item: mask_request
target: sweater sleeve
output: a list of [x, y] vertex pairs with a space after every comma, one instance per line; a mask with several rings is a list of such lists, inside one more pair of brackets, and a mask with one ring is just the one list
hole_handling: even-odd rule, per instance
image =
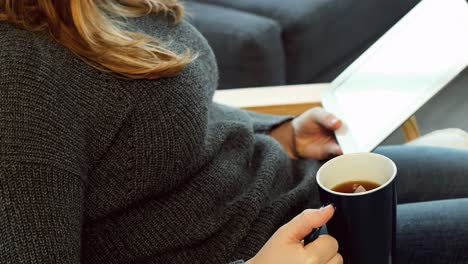
[[72, 96], [63, 96], [41, 83], [36, 83], [23, 77], [9, 82], [0, 83], [0, 258], [2, 263], [80, 263], [80, 238], [84, 196], [84, 183], [89, 162], [84, 137], [86, 130], [81, 119], [76, 117], [80, 109], [68, 103]]
[[0, 259], [5, 263], [80, 263], [80, 244], [81, 218], [83, 207], [83, 183], [79, 176], [47, 165], [20, 163], [0, 164]]
[[26, 66], [18, 61], [0, 65], [0, 263], [80, 263], [81, 228], [84, 211], [84, 187], [89, 173], [105, 152], [122, 123], [124, 105], [103, 92], [103, 88], [89, 84], [80, 90], [73, 76], [66, 80], [54, 77], [47, 65]]
[[254, 127], [254, 131], [257, 133], [268, 133], [268, 132], [284, 123], [291, 121], [294, 118], [291, 116], [279, 116], [264, 114], [257, 113], [249, 111], [246, 111], [252, 119], [253, 121]]
[[264, 114], [248, 111], [216, 103], [213, 103], [214, 108], [218, 114], [220, 114], [233, 120], [238, 119], [237, 121], [246, 122], [250, 123], [255, 133], [263, 134], [267, 133], [276, 127], [286, 122], [290, 121], [294, 118], [290, 116], [280, 116]]

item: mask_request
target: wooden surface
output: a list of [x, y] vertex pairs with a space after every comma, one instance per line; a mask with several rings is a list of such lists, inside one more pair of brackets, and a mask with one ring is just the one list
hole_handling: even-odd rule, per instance
[[217, 90], [214, 96], [214, 101], [220, 103], [231, 106], [246, 109], [267, 113], [285, 115], [291, 114], [296, 115], [301, 113], [309, 107], [317, 106], [321, 104], [321, 94], [325, 91], [330, 88], [330, 84], [306, 84], [304, 85], [293, 85], [268, 87], [246, 88], [222, 90]]
[[255, 112], [267, 114], [278, 115], [286, 115], [297, 116], [301, 114], [307, 110], [314, 107], [321, 106], [321, 102], [315, 102], [313, 103], [290, 104], [289, 104], [269, 106], [261, 106], [247, 107], [243, 108], [243, 109]]
[[[331, 86], [327, 83], [321, 84], [310, 84], [266, 87], [246, 88], [222, 90], [215, 91], [214, 100], [215, 102], [260, 113], [279, 115], [291, 115], [295, 116], [299, 115], [308, 109], [321, 105], [321, 95]], [[413, 116], [403, 124], [402, 128], [407, 142], [420, 137], [420, 134], [416, 118]]]
[[417, 117], [413, 116], [405, 122], [402, 127], [405, 138], [407, 142], [409, 142], [418, 138], [421, 136], [420, 133], [416, 118]]

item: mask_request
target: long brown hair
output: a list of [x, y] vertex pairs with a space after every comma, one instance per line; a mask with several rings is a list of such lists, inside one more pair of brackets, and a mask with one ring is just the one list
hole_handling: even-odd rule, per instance
[[126, 30], [124, 22], [116, 17], [134, 17], [147, 15], [153, 13], [161, 13], [171, 17], [177, 24], [183, 19], [184, 11], [183, 6], [176, 0], [0, 0], [0, 21], [7, 21], [27, 30], [34, 31], [48, 30], [53, 38], [76, 54], [88, 63], [101, 70], [113, 72], [132, 79], [155, 79], [177, 75], [186, 65], [192, 61], [193, 57], [188, 50], [183, 54], [177, 54], [164, 47], [154, 38], [147, 35]]

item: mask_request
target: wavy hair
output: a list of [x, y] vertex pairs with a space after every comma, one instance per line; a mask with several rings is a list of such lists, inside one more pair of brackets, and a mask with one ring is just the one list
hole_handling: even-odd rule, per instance
[[128, 30], [122, 17], [137, 17], [151, 14], [160, 13], [171, 17], [176, 24], [182, 21], [184, 13], [184, 7], [176, 0], [0, 0], [0, 21], [7, 21], [29, 31], [42, 31], [47, 30], [54, 39], [69, 49], [89, 64], [103, 71], [112, 72], [131, 79], [155, 79], [174, 76], [181, 72], [194, 58], [188, 49], [184, 54], [177, 54], [165, 47], [156, 39], [150, 36]]

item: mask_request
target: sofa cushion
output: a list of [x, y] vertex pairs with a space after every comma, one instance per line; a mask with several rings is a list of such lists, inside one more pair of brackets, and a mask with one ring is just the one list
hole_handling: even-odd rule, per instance
[[251, 12], [274, 19], [279, 22], [282, 27], [287, 64], [287, 83], [304, 83], [311, 82], [331, 69], [340, 62], [375, 39], [386, 31], [420, 0], [290, 0], [286, 1], [281, 0], [196, 0], [202, 2], [216, 4]]
[[253, 86], [285, 84], [286, 81], [284, 49], [282, 45], [280, 25], [274, 20], [246, 12], [236, 10], [214, 5], [191, 2], [186, 2], [186, 7], [189, 14], [189, 20], [208, 40], [216, 55], [220, 70], [220, 89]]
[[450, 128], [448, 129], [438, 130], [430, 133], [408, 143], [408, 145], [421, 146], [427, 146], [442, 147], [462, 149], [468, 149], [468, 133], [463, 130], [455, 128]]

